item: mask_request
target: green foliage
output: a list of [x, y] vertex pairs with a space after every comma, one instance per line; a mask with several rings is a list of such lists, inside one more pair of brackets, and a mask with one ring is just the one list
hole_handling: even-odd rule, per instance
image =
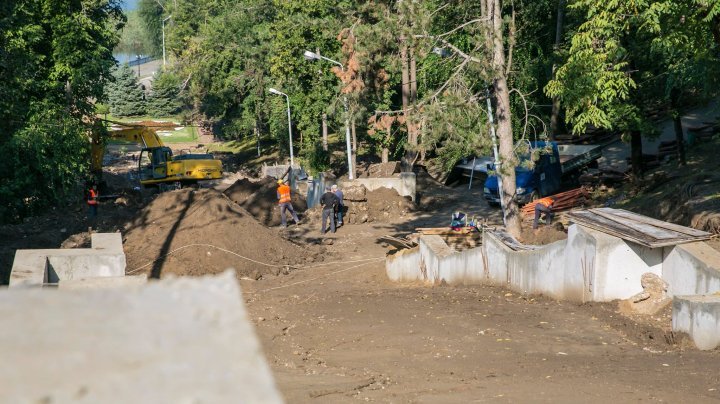
[[16, 221], [28, 215], [34, 214], [51, 204], [72, 198], [77, 191], [77, 181], [87, 173], [89, 156], [89, 144], [86, 133], [88, 129], [80, 121], [69, 116], [64, 109], [52, 104], [40, 102], [32, 105], [28, 120], [23, 128], [15, 132], [9, 140], [0, 146], [1, 154], [7, 157], [0, 162], [0, 171], [3, 175], [4, 180], [0, 186], [0, 221]]
[[93, 116], [95, 102], [104, 100], [104, 85], [115, 62], [111, 52], [120, 38], [118, 33], [124, 22], [119, 0], [26, 0], [0, 2], [0, 83], [0, 151], [5, 158], [0, 161], [0, 221], [19, 220], [45, 206], [59, 202], [73, 194], [73, 186], [82, 176], [89, 161], [87, 128], [83, 123], [83, 117]]
[[118, 116], [133, 116], [142, 115], [146, 112], [145, 97], [144, 92], [139, 85], [134, 72], [127, 64], [122, 64], [112, 72], [114, 81], [108, 85], [108, 92], [110, 109], [112, 114]]
[[126, 13], [127, 21], [123, 29], [119, 44], [116, 47], [114, 51], [134, 55], [149, 55], [156, 54], [157, 48], [152, 39], [149, 32], [146, 27], [145, 22], [137, 11], [129, 11]]
[[164, 117], [174, 115], [178, 113], [182, 106], [179, 99], [179, 92], [181, 81], [178, 76], [170, 72], [162, 72], [158, 74], [154, 80], [151, 95], [147, 98], [146, 109], [147, 114], [157, 117]]
[[[147, 54], [162, 57], [162, 21], [165, 17], [163, 8], [159, 2], [155, 0], [139, 0], [137, 6], [137, 13], [141, 20], [148, 44]], [[169, 20], [166, 24], [171, 23]]]
[[670, 100], [670, 94], [711, 94], [717, 87], [717, 58], [714, 54], [712, 27], [703, 20], [709, 11], [696, 7], [703, 1], [687, 0], [646, 0], [637, 2], [576, 0], [570, 4], [585, 20], [574, 34], [566, 63], [558, 70], [556, 80], [551, 81], [544, 90], [550, 95], [560, 97], [566, 108], [568, 120], [574, 124], [574, 133], [582, 133], [589, 125], [616, 130], [650, 132], [651, 127], [641, 106], [664, 105], [671, 101], [675, 104], [680, 100]]
[[323, 150], [321, 143], [316, 143], [315, 145], [311, 146], [309, 150], [303, 150], [304, 159], [305, 159], [310, 170], [310, 175], [317, 173], [326, 171], [330, 169], [330, 155], [327, 151]]

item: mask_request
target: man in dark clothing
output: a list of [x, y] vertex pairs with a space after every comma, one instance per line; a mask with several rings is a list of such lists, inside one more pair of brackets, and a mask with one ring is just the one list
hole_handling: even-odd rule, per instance
[[331, 189], [338, 199], [337, 212], [337, 226], [342, 226], [343, 224], [343, 210], [344, 206], [343, 201], [344, 196], [342, 191], [340, 189], [339, 190], [337, 185], [332, 185]]
[[328, 218], [330, 221], [330, 225], [332, 233], [336, 232], [334, 217], [335, 209], [338, 203], [337, 196], [331, 191], [330, 187], [326, 187], [326, 192], [321, 196], [320, 203], [323, 207], [321, 224], [322, 222], [321, 234], [325, 234], [326, 230], [326, 222]]

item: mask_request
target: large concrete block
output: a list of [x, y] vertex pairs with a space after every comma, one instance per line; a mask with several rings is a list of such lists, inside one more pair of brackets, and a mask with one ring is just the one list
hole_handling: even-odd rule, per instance
[[404, 249], [386, 257], [386, 274], [391, 281], [400, 282], [409, 282], [422, 281], [426, 280], [421, 267], [421, 256], [419, 246], [411, 249]]
[[593, 280], [593, 301], [610, 301], [616, 299], [626, 299], [642, 291], [641, 280], [642, 275], [648, 272], [661, 276], [662, 270], [663, 248], [648, 248], [598, 231], [583, 227], [583, 231], [593, 237], [595, 246], [595, 264]]
[[120, 233], [96, 233], [91, 235], [91, 248], [61, 249], [17, 250], [15, 256], [10, 276], [9, 287], [16, 287], [41, 286], [45, 283], [57, 283], [62, 280], [68, 280], [95, 277], [110, 277], [125, 276], [126, 261], [122, 246], [122, 238]]
[[669, 284], [668, 295], [685, 295], [708, 294], [720, 291], [720, 253], [705, 242], [696, 242], [664, 248], [665, 256], [662, 268], [662, 277]]
[[5, 332], [0, 333], [0, 403], [45, 403], [278, 403], [282, 401], [243, 305], [239, 287], [232, 271], [216, 277], [170, 279], [149, 283], [141, 287], [125, 289], [71, 290], [10, 289], [0, 294], [0, 314]]
[[675, 296], [673, 300], [672, 327], [673, 331], [679, 331], [689, 334], [696, 346], [702, 350], [707, 350], [714, 349], [720, 345], [720, 296], [714, 295]]
[[68, 280], [60, 280], [57, 286], [61, 289], [88, 289], [111, 288], [124, 288], [141, 286], [147, 283], [147, 275], [135, 275], [133, 276], [118, 276], [85, 278]]

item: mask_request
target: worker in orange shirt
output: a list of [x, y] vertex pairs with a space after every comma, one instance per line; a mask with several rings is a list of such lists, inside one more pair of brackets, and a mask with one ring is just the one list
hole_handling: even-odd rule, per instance
[[554, 216], [554, 214], [552, 210], [555, 199], [554, 197], [546, 197], [536, 201], [535, 208], [535, 214], [533, 224], [533, 229], [537, 229], [539, 221], [541, 214], [545, 213], [545, 219], [546, 225], [550, 224]]
[[93, 184], [88, 191], [87, 196], [87, 202], [89, 209], [88, 218], [93, 220], [97, 217], [98, 197], [99, 196], [96, 184]]
[[289, 186], [280, 178], [277, 182], [278, 186], [277, 191], [277, 197], [279, 201], [279, 205], [281, 216], [281, 222], [283, 228], [287, 227], [286, 218], [286, 210], [290, 212], [297, 226], [300, 222], [296, 213], [295, 212], [291, 202], [291, 190]]

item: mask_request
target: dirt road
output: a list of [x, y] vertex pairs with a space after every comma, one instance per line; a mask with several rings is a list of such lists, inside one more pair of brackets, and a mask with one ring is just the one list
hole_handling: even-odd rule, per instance
[[[720, 364], [718, 352], [701, 352], [681, 345], [668, 345], [662, 332], [650, 327], [636, 326], [615, 312], [612, 304], [581, 305], [523, 296], [495, 287], [429, 287], [392, 284], [386, 279], [382, 260], [316, 267], [261, 281], [243, 281], [242, 285], [250, 312], [280, 388], [288, 402], [340, 402], [356, 400], [386, 402], [635, 402], [639, 401], [712, 402], [720, 401]], [[394, 226], [364, 225], [343, 227], [329, 251], [351, 261], [384, 256], [385, 249], [376, 242], [378, 236], [387, 233]]]

